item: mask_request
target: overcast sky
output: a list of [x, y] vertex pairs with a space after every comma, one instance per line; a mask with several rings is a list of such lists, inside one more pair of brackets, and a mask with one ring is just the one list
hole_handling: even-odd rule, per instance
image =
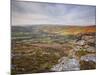
[[11, 5], [12, 11], [12, 25], [28, 25], [43, 24], [51, 24], [66, 25], [95, 25], [96, 12], [96, 8], [95, 6], [91, 6], [87, 5], [88, 6], [80, 5], [64, 4], [48, 3], [33, 2], [17, 1], [12, 1]]

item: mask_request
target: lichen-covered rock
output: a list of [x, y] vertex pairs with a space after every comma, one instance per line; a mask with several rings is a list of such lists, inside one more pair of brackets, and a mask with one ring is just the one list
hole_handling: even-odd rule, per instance
[[95, 54], [89, 54], [82, 56], [80, 60], [89, 61], [91, 61], [96, 62], [96, 58]]
[[77, 45], [79, 46], [76, 46], [72, 49], [75, 51], [79, 51], [84, 47]]
[[96, 52], [96, 48], [91, 46], [86, 49], [88, 52]]
[[80, 60], [80, 69], [83, 70], [95, 69], [96, 67], [96, 58], [95, 54], [87, 54], [89, 55], [82, 56]]
[[62, 57], [62, 58], [58, 60], [58, 64], [54, 65], [51, 69], [51, 71], [73, 71], [80, 70], [80, 65], [78, 60], [74, 58], [70, 59], [66, 57]]
[[80, 40], [75, 43], [78, 45], [85, 45], [85, 40]]
[[88, 39], [87, 42], [91, 43], [95, 43], [96, 42], [95, 38], [91, 38], [93, 39]]

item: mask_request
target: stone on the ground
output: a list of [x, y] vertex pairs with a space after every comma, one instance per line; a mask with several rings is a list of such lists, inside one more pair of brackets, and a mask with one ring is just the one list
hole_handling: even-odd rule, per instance
[[85, 45], [85, 40], [80, 40], [76, 42], [76, 44], [81, 45]]
[[62, 58], [58, 60], [58, 64], [54, 65], [51, 69], [51, 71], [73, 71], [80, 70], [80, 65], [78, 60], [74, 58], [70, 59], [66, 57], [62, 57]]
[[89, 54], [82, 56], [80, 60], [85, 61], [91, 61], [96, 62], [96, 55], [94, 54]]
[[86, 50], [89, 52], [96, 52], [96, 48], [94, 47], [88, 47]]

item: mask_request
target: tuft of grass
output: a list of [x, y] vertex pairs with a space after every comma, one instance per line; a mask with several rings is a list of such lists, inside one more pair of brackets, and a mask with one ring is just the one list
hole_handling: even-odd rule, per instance
[[85, 51], [82, 49], [78, 51], [76, 51], [76, 55], [80, 57], [85, 55], [89, 53], [88, 51]]

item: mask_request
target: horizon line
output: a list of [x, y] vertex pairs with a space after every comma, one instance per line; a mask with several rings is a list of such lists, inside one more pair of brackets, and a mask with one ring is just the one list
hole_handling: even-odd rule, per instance
[[49, 25], [54, 26], [96, 26], [96, 24], [86, 25], [67, 25], [61, 24], [63, 25], [59, 24], [31, 24], [27, 25], [29, 24], [25, 24], [23, 25], [10, 25], [13, 26], [37, 26], [35, 25], [40, 26], [51, 26]]

